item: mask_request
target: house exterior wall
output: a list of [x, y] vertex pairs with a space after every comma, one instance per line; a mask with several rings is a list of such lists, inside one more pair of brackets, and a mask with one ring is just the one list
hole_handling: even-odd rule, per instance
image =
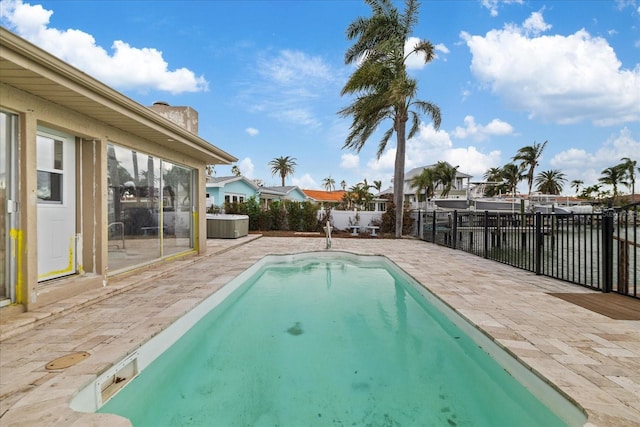
[[[0, 110], [18, 115], [19, 129], [18, 152], [19, 185], [18, 248], [20, 248], [16, 286], [16, 303], [29, 310], [69, 295], [81, 288], [98, 287], [107, 283], [109, 274], [108, 263], [107, 210], [108, 185], [107, 178], [107, 144], [111, 143], [156, 156], [193, 169], [195, 174], [195, 187], [192, 192], [196, 195], [193, 229], [194, 251], [202, 252], [206, 251], [206, 218], [204, 214], [205, 198], [205, 172], [206, 164], [202, 161], [163, 147], [151, 141], [142, 139], [79, 113], [49, 102], [37, 96], [0, 82]], [[38, 129], [44, 127], [73, 135], [76, 140], [76, 204], [77, 220], [76, 229], [80, 239], [78, 258], [78, 274], [68, 277], [69, 285], [58, 287], [59, 291], [48, 290], [44, 292], [38, 281], [37, 265], [38, 261], [37, 211], [38, 207], [37, 186], [37, 163], [36, 140]]]

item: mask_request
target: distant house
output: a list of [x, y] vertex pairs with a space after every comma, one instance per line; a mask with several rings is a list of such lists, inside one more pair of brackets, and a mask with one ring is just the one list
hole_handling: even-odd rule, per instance
[[[189, 107], [171, 107], [165, 103], [143, 106], [83, 72], [5, 29], [0, 27], [0, 203], [4, 216], [0, 229], [0, 310], [32, 310], [83, 290], [106, 286], [111, 276], [154, 263], [168, 261], [179, 254], [206, 252], [205, 181], [207, 165], [230, 164], [238, 160], [197, 135], [197, 113]], [[56, 286], [42, 291], [55, 278]]]
[[311, 190], [305, 189], [302, 190], [309, 199], [319, 204], [321, 209], [331, 208], [335, 208], [341, 203], [346, 191], [342, 190], [331, 191]]
[[228, 176], [224, 177], [218, 177], [208, 178], [206, 185], [206, 202], [208, 209], [210, 206], [223, 207], [225, 203], [241, 203], [253, 196], [258, 196], [260, 190], [259, 186], [249, 179], [243, 176]]
[[307, 200], [307, 196], [296, 186], [274, 187], [269, 187], [259, 186], [253, 181], [243, 176], [229, 176], [225, 177], [217, 177], [209, 178], [206, 187], [207, 207], [212, 206], [223, 207], [225, 203], [242, 203], [253, 197], [258, 198], [261, 208], [267, 208], [273, 201], [288, 200], [301, 202]]
[[295, 186], [279, 186], [275, 187], [261, 187], [261, 194], [268, 194], [268, 192], [277, 193], [281, 194], [282, 196], [279, 200], [287, 200], [301, 202], [306, 201], [308, 198], [306, 194], [299, 187]]
[[[436, 167], [436, 164], [414, 168], [405, 173], [404, 186], [403, 184], [404, 201], [413, 204], [417, 202], [415, 194], [417, 189], [416, 187], [412, 187], [412, 181], [426, 169], [431, 169]], [[461, 172], [457, 171], [455, 180], [453, 187], [448, 196], [450, 198], [467, 198], [467, 193], [472, 176]], [[441, 193], [443, 189], [442, 185], [438, 184], [435, 189], [435, 197], [437, 198]], [[391, 194], [394, 192], [391, 188]]]

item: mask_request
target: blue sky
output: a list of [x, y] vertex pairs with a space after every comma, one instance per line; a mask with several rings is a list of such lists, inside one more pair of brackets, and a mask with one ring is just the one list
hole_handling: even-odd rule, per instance
[[[344, 64], [344, 53], [351, 44], [344, 35], [348, 24], [360, 16], [370, 16], [370, 8], [361, 0], [235, 1], [30, 1], [0, 0], [0, 24], [146, 106], [160, 100], [176, 106], [190, 106], [199, 112], [199, 135], [239, 159], [237, 165], [246, 177], [262, 180], [265, 185], [280, 185], [280, 177], [272, 175], [268, 162], [283, 155], [296, 158], [296, 171], [286, 184], [319, 190], [327, 176], [350, 187], [366, 178], [369, 183], [379, 179], [388, 188], [393, 174], [395, 139], [380, 159], [375, 159], [379, 137], [391, 124], [387, 122], [359, 153], [342, 149], [351, 121], [336, 114], [351, 101], [339, 94], [353, 68]], [[549, 140], [538, 171], [558, 169], [566, 174], [565, 194], [573, 193], [568, 182], [579, 178], [588, 186], [596, 183], [602, 169], [619, 163], [622, 156], [640, 161], [640, 0], [601, 1], [445, 0], [423, 2], [413, 36], [431, 41], [436, 46], [437, 58], [425, 67], [418, 58], [410, 58], [410, 72], [419, 82], [418, 98], [436, 103], [442, 111], [442, 125], [437, 133], [426, 116], [419, 134], [407, 143], [407, 170], [445, 160], [479, 180], [487, 169], [508, 163], [520, 147]], [[230, 175], [230, 166], [216, 166], [216, 176]]]

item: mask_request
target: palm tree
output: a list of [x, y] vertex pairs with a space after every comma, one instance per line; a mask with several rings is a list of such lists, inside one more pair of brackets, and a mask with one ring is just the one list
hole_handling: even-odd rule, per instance
[[373, 185], [372, 187], [376, 189], [378, 193], [380, 193], [382, 186], [382, 181], [380, 180], [375, 180], [373, 181]]
[[335, 188], [335, 180], [329, 176], [323, 180], [323, 187], [328, 191], [333, 191]]
[[[347, 38], [356, 42], [345, 52], [345, 63], [359, 65], [341, 91], [341, 95], [356, 95], [355, 99], [351, 105], [339, 111], [340, 116], [354, 118], [351, 127], [343, 147], [359, 152], [369, 138], [383, 121], [390, 118], [392, 125], [384, 134], [378, 146], [377, 157], [381, 158], [394, 131], [396, 135], [396, 154], [394, 172], [395, 237], [400, 238], [402, 233], [404, 197], [403, 192], [406, 145], [406, 139], [414, 136], [419, 129], [419, 114], [426, 114], [431, 117], [435, 130], [439, 128], [441, 121], [440, 110], [435, 104], [414, 99], [417, 93], [417, 81], [409, 77], [406, 70], [406, 61], [409, 55], [416, 54], [424, 55], [425, 63], [435, 59], [435, 48], [429, 41], [419, 40], [406, 56], [404, 46], [417, 20], [419, 4], [417, 0], [405, 0], [405, 12], [400, 14], [391, 0], [365, 0], [372, 10], [372, 17], [359, 17], [347, 27]], [[406, 125], [410, 118], [412, 123], [409, 133], [406, 133]]]
[[570, 186], [572, 187], [570, 188], [575, 188], [576, 194], [576, 196], [579, 192], [580, 188], [584, 183], [584, 181], [580, 180], [572, 180]]
[[342, 180], [340, 184], [341, 187], [343, 191], [345, 191], [347, 186], [347, 184], [345, 180]]
[[541, 172], [537, 175], [535, 180], [536, 186], [536, 190], [544, 194], [558, 195], [562, 192], [563, 186], [566, 181], [565, 174], [559, 170], [550, 170]]
[[507, 192], [511, 192], [514, 197], [517, 191], [517, 187], [518, 183], [522, 180], [523, 176], [521, 169], [513, 163], [509, 163], [502, 167], [502, 176], [505, 183], [506, 188]]
[[595, 184], [596, 185], [584, 187], [579, 197], [582, 198], [587, 199], [591, 199], [595, 198], [594, 194], [597, 195], [600, 191], [601, 185]]
[[526, 175], [528, 183], [528, 195], [530, 198], [535, 174], [535, 168], [539, 163], [542, 153], [548, 142], [547, 140], [543, 143], [534, 143], [533, 145], [520, 148], [513, 158], [514, 161], [520, 161], [520, 168], [522, 172], [528, 168]]
[[295, 171], [296, 162], [294, 161], [297, 159], [287, 156], [275, 158], [267, 164], [271, 167], [272, 176], [279, 174], [282, 180], [282, 186], [285, 187], [285, 180], [287, 176], [292, 175]]
[[447, 197], [454, 185], [456, 180], [458, 166], [453, 167], [448, 163], [443, 161], [439, 161], [436, 165], [435, 170], [435, 175], [439, 183], [442, 184], [443, 189], [441, 193], [441, 197]]
[[416, 188], [416, 192], [415, 194], [418, 201], [424, 201], [421, 196], [424, 190], [425, 199], [431, 199], [434, 195], [434, 190], [436, 182], [435, 171], [433, 168], [424, 168], [420, 174], [416, 176], [412, 179], [410, 184], [411, 188]]
[[613, 193], [612, 197], [614, 204], [618, 194], [618, 184], [628, 185], [624, 179], [626, 175], [626, 171], [624, 167], [620, 165], [615, 166], [606, 168], [601, 172], [602, 176], [597, 180], [603, 184], [612, 186]]
[[370, 187], [365, 179], [364, 181], [355, 185], [351, 187], [349, 191], [351, 200], [355, 205], [357, 207], [364, 210], [373, 199], [373, 195], [369, 191]]
[[[630, 186], [632, 194], [631, 203], [635, 203], [635, 173], [636, 169], [637, 161], [633, 160], [628, 157], [621, 158], [622, 163], [621, 166], [626, 172], [626, 177], [629, 186]], [[636, 170], [640, 171], [640, 167]]]
[[231, 171], [232, 174], [237, 177], [241, 176], [241, 172], [238, 166], [237, 165], [233, 165], [235, 166], [232, 166]]
[[484, 191], [485, 195], [490, 196], [494, 196], [500, 191], [504, 184], [503, 172], [502, 168], [498, 167], [491, 167], [484, 173], [483, 177], [487, 183]]

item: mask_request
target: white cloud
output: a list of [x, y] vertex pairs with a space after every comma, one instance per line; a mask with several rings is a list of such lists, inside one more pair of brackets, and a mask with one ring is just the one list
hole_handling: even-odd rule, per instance
[[318, 188], [318, 184], [316, 182], [311, 176], [310, 174], [304, 174], [302, 177], [298, 178], [293, 177], [292, 180], [292, 185], [298, 186], [299, 188], [303, 189]]
[[493, 92], [512, 108], [527, 111], [532, 119], [565, 124], [590, 121], [599, 127], [640, 120], [640, 63], [633, 70], [623, 69], [613, 49], [604, 38], [591, 36], [586, 30], [580, 30], [571, 35], [529, 36], [533, 33], [550, 28], [544, 22], [541, 12], [534, 12], [521, 28], [511, 24], [500, 30], [491, 30], [483, 36], [462, 33], [461, 37], [466, 43], [473, 57], [471, 67], [475, 77], [490, 87]]
[[265, 113], [279, 121], [309, 128], [317, 128], [323, 125], [314, 108], [327, 93], [336, 93], [338, 89], [334, 87], [339, 80], [335, 77], [341, 74], [333, 70], [320, 56], [311, 56], [301, 51], [283, 50], [274, 54], [267, 52], [260, 55], [255, 66], [256, 74], [247, 84], [241, 94], [241, 98], [251, 112]]
[[[435, 131], [432, 124], [426, 125], [422, 123], [418, 134], [414, 138], [407, 140], [406, 152], [407, 156], [405, 166], [407, 170], [417, 167], [434, 164], [440, 161], [447, 161], [454, 166], [458, 165], [461, 172], [466, 173], [480, 179], [487, 169], [500, 163], [501, 151], [493, 151], [487, 154], [480, 152], [475, 146], [459, 147], [454, 147], [449, 134], [444, 130]], [[379, 160], [372, 160], [366, 164], [370, 170], [380, 171], [386, 169], [393, 172], [396, 148], [394, 147], [385, 151]]]
[[481, 5], [490, 10], [490, 14], [494, 17], [498, 15], [498, 8], [501, 3], [505, 4], [509, 4], [513, 3], [522, 4], [524, 0], [481, 0]]
[[359, 156], [355, 154], [348, 153], [344, 153], [341, 157], [340, 167], [344, 169], [354, 169], [358, 168], [359, 164]]
[[374, 158], [370, 159], [367, 163], [367, 169], [375, 171], [393, 170], [395, 165], [396, 149], [395, 147], [385, 151], [379, 158]]
[[473, 116], [465, 116], [464, 121], [465, 127], [456, 127], [452, 134], [452, 136], [460, 139], [471, 138], [477, 141], [482, 141], [487, 139], [492, 136], [503, 136], [512, 134], [514, 130], [511, 125], [499, 119], [494, 119], [485, 126], [476, 124]]
[[259, 130], [251, 127], [249, 127], [245, 129], [245, 132], [249, 135], [253, 137], [253, 136], [257, 136], [259, 134]]
[[568, 176], [570, 180], [579, 179], [583, 180], [586, 186], [596, 184], [600, 176], [603, 169], [620, 164], [623, 157], [639, 160], [638, 153], [640, 153], [640, 139], [638, 135], [634, 135], [627, 127], [612, 135], [594, 152], [589, 152], [583, 149], [572, 148], [558, 153], [551, 159], [550, 163], [553, 168], [560, 169]]
[[533, 12], [530, 17], [525, 20], [523, 24], [523, 28], [527, 34], [533, 35], [537, 35], [545, 31], [549, 30], [552, 26], [546, 23], [541, 12]]
[[136, 48], [121, 40], [115, 40], [111, 47], [111, 53], [96, 44], [94, 37], [80, 30], [68, 29], [64, 31], [48, 27], [50, 18], [53, 12], [38, 5], [31, 5], [20, 0], [3, 0], [0, 11], [2, 23], [22, 37], [105, 83], [120, 89], [133, 89], [143, 92], [149, 90], [159, 90], [176, 94], [186, 92], [195, 92], [208, 91], [208, 83], [203, 76], [197, 76], [191, 71], [185, 68], [170, 70], [160, 51], [153, 48]]
[[310, 56], [301, 51], [281, 50], [277, 56], [273, 57], [262, 57], [259, 62], [259, 70], [261, 74], [276, 82], [284, 84], [289, 84], [293, 82], [304, 82], [308, 79], [332, 80], [332, 75], [331, 70], [320, 57]]
[[254, 174], [255, 170], [255, 168], [251, 158], [247, 157], [243, 159], [238, 163], [238, 168], [239, 168], [243, 176], [247, 177], [247, 178], [251, 179], [255, 178]]

